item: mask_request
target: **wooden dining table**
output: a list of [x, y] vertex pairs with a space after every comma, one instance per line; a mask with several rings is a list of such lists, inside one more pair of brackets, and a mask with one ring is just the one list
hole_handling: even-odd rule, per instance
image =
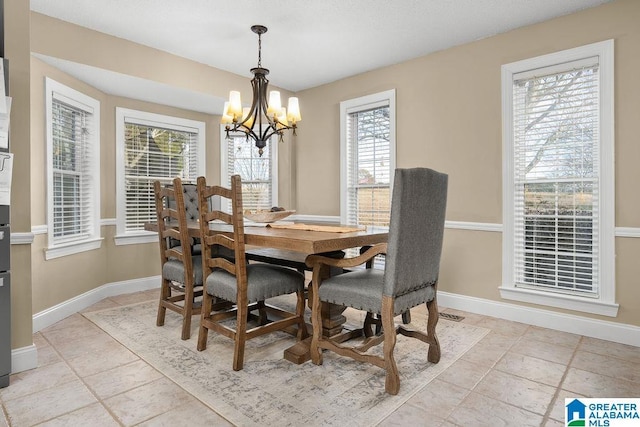
[[[309, 224], [314, 230], [279, 228], [261, 224], [260, 226], [244, 225], [245, 244], [250, 246], [291, 250], [309, 255], [341, 250], [386, 242], [388, 237], [388, 228], [369, 226], [364, 228], [342, 225]], [[209, 224], [209, 229], [231, 236], [233, 232], [233, 226], [222, 223], [213, 222]], [[200, 237], [199, 223], [195, 221], [188, 221], [189, 236], [196, 238]], [[155, 222], [145, 223], [145, 231], [157, 231], [157, 226]], [[355, 230], [346, 232], [328, 231], [338, 229]], [[294, 223], [299, 227], [300, 223]]]
[[[309, 224], [311, 229], [304, 229], [297, 223], [294, 228], [276, 228], [277, 226], [262, 225], [258, 226], [244, 225], [245, 243], [249, 248], [277, 249], [301, 255], [300, 259], [309, 255], [338, 251], [386, 242], [388, 238], [388, 228], [369, 226], [365, 228], [357, 229], [353, 226], [337, 225]], [[302, 363], [309, 358], [308, 350], [309, 341], [298, 343], [285, 351], [285, 358], [295, 363]], [[346, 320], [342, 314], [344, 307], [331, 307], [326, 332], [332, 334], [341, 333], [342, 325]], [[208, 227], [214, 231], [229, 235], [233, 235], [233, 226], [221, 223], [211, 222]], [[196, 238], [200, 236], [200, 230], [198, 221], [188, 221], [189, 236]], [[157, 231], [157, 223], [147, 223], [144, 230]], [[350, 336], [348, 331], [345, 337]]]

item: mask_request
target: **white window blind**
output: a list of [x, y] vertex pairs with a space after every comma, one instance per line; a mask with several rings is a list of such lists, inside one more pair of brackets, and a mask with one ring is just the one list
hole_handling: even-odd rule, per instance
[[[222, 173], [221, 182], [228, 188], [231, 184], [231, 175], [240, 175], [242, 180], [243, 210], [268, 210], [278, 204], [277, 191], [277, 138], [272, 137], [263, 150], [262, 156], [259, 155], [258, 150], [252, 141], [247, 139], [244, 134], [231, 134], [226, 139], [226, 133], [221, 129], [222, 152]], [[221, 209], [230, 212], [231, 206], [225, 205]]]
[[159, 127], [155, 125], [148, 125], [132, 122], [125, 122], [125, 172], [126, 204], [126, 231], [139, 230], [143, 229], [145, 222], [155, 221], [156, 217], [153, 184], [157, 179], [163, 184], [169, 184], [176, 177], [180, 177], [184, 183], [195, 183], [198, 175], [197, 161], [198, 151], [197, 144], [198, 134], [192, 131]]
[[100, 108], [98, 101], [48, 78], [45, 82], [46, 92], [47, 138], [47, 192], [48, 246], [46, 260], [100, 247], [100, 225], [99, 221], [100, 203], [99, 126]]
[[346, 108], [346, 160], [346, 223], [351, 224], [379, 226], [388, 226], [390, 217], [391, 179], [394, 168], [393, 161], [392, 125], [390, 103], [387, 98], [377, 102]]
[[513, 81], [515, 216], [515, 275], [517, 286], [544, 288], [566, 292], [593, 294], [598, 293], [597, 254], [599, 231], [598, 211], [599, 165], [599, 67], [597, 57], [574, 64], [563, 64], [564, 71], [546, 73], [544, 69], [522, 76], [516, 74]]
[[[395, 169], [395, 89], [341, 102], [341, 222], [347, 224], [388, 227], [390, 219], [391, 193], [393, 173]], [[374, 268], [384, 268], [384, 257], [378, 257]], [[348, 255], [353, 256], [358, 253], [354, 250], [349, 250]]]
[[95, 225], [92, 213], [94, 209], [92, 194], [94, 188], [91, 167], [92, 152], [93, 148], [89, 142], [89, 134], [93, 132], [91, 114], [86, 111], [76, 108], [54, 99], [52, 107], [53, 155], [53, 236], [55, 244], [85, 239], [93, 235]]

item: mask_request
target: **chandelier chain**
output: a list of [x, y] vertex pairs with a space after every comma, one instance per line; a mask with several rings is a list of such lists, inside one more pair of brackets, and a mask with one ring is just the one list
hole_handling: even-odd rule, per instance
[[261, 33], [258, 33], [258, 67], [261, 68]]

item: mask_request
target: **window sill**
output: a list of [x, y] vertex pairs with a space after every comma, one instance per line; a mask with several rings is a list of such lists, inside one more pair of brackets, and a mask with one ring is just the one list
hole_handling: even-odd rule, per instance
[[136, 244], [158, 243], [158, 233], [154, 232], [141, 231], [133, 233], [117, 235], [114, 238], [115, 244], [116, 246]]
[[66, 256], [88, 251], [98, 249], [101, 247], [102, 242], [103, 238], [95, 238], [97, 239], [86, 240], [48, 248], [45, 252], [45, 260], [49, 260]]
[[605, 302], [595, 299], [574, 296], [534, 290], [500, 286], [500, 294], [503, 299], [512, 300], [552, 307], [583, 312], [612, 317], [617, 317], [619, 305], [615, 303]]

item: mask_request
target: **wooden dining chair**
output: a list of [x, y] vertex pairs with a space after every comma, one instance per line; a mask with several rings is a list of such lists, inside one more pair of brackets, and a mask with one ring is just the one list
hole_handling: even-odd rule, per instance
[[[202, 247], [202, 266], [204, 281], [204, 290], [197, 349], [201, 351], [206, 348], [209, 329], [234, 340], [233, 370], [243, 369], [245, 341], [278, 330], [286, 330], [291, 333], [291, 327], [298, 325], [294, 332], [301, 341], [307, 334], [304, 318], [304, 276], [294, 269], [261, 263], [247, 264], [246, 257], [242, 200], [241, 179], [238, 174], [231, 177], [231, 188], [216, 186], [207, 186], [205, 177], [199, 177], [197, 183], [200, 218], [200, 236]], [[289, 312], [264, 302], [269, 298], [292, 293], [297, 293], [296, 312]], [[232, 207], [232, 214], [216, 210], [210, 210], [212, 197], [221, 197], [229, 199]], [[210, 231], [209, 222], [215, 220], [232, 225], [232, 233], [226, 234]], [[249, 325], [248, 318], [251, 311], [262, 309], [269, 315], [276, 315], [273, 320], [259, 315], [257, 325]], [[211, 252], [215, 244], [234, 251], [234, 259], [229, 259]], [[231, 309], [214, 311], [213, 301], [224, 300], [235, 304]], [[235, 317], [235, 325], [227, 321]]]
[[203, 282], [201, 257], [192, 254], [193, 242], [189, 235], [187, 223], [187, 212], [185, 205], [183, 184], [180, 178], [175, 178], [171, 186], [164, 186], [158, 181], [154, 181], [154, 189], [160, 250], [161, 270], [161, 284], [159, 304], [157, 316], [157, 326], [163, 326], [167, 308], [183, 316], [181, 338], [185, 340], [190, 338], [191, 320], [192, 316], [200, 313], [200, 305], [196, 302], [196, 298], [202, 296], [202, 286]]
[[[310, 349], [313, 364], [323, 364], [322, 349], [327, 349], [362, 362], [371, 363], [386, 370], [385, 391], [390, 394], [397, 394], [400, 386], [400, 379], [394, 356], [397, 334], [415, 338], [429, 344], [427, 360], [436, 364], [440, 359], [440, 346], [436, 333], [436, 326], [439, 316], [436, 296], [444, 229], [448, 175], [425, 168], [396, 169], [392, 198], [390, 226], [387, 243], [375, 245], [356, 258], [339, 260], [313, 255], [307, 259], [307, 264], [313, 267], [312, 288], [312, 316], [313, 336]], [[322, 335], [322, 303], [332, 303], [354, 308], [378, 315], [382, 325], [382, 335], [368, 337], [359, 346], [349, 346]], [[396, 326], [394, 318], [425, 302], [428, 313], [426, 332], [411, 329], [401, 324]], [[379, 254], [385, 254], [385, 270], [370, 268], [353, 270], [340, 275], [323, 278], [322, 271], [327, 265], [349, 269], [367, 262]], [[370, 348], [383, 343], [382, 356], [369, 353]]]
[[[380, 316], [373, 313], [368, 312], [365, 317], [363, 329], [363, 335], [368, 338], [374, 334], [372, 327], [375, 326], [375, 334], [380, 335], [382, 331], [382, 324]], [[411, 323], [411, 315], [410, 310], [406, 310], [406, 311], [402, 313], [402, 321], [405, 325]], [[366, 268], [374, 268], [374, 262], [377, 257], [373, 257], [365, 263]], [[372, 247], [369, 244], [360, 248], [360, 255], [364, 254], [368, 250]], [[379, 256], [384, 257], [384, 254], [380, 254]]]

